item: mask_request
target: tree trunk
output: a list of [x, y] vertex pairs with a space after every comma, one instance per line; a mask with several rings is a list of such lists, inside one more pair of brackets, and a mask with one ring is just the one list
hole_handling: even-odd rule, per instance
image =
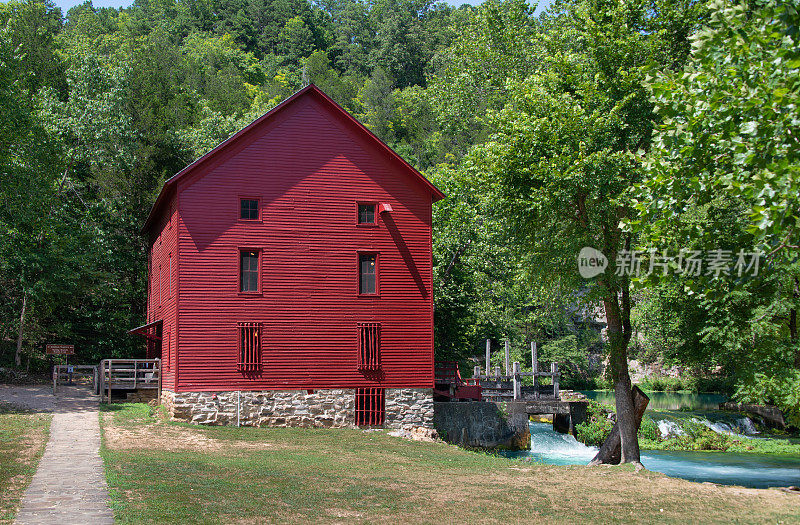
[[634, 402], [627, 360], [627, 348], [630, 337], [630, 306], [626, 286], [624, 286], [622, 297], [622, 310], [615, 292], [604, 299], [604, 306], [606, 314], [609, 358], [615, 390], [616, 412], [617, 424], [621, 441], [621, 463], [640, 463], [640, 454], [635, 417]]
[[[604, 441], [597, 454], [589, 464], [591, 466], [601, 464], [619, 464], [621, 459], [621, 442], [619, 428], [618, 424], [615, 424], [606, 440]], [[635, 385], [632, 390], [632, 396], [634, 401], [635, 411], [635, 419], [637, 432], [644, 414], [650, 398]]]
[[27, 293], [23, 291], [23, 299], [19, 323], [18, 335], [16, 348], [15, 361], [16, 366], [19, 367], [21, 366], [21, 355], [24, 326], [26, 310], [27, 297]]

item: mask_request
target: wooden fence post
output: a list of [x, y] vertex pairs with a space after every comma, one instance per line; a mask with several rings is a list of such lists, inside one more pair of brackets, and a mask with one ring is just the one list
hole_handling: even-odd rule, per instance
[[538, 369], [537, 342], [533, 341], [531, 343], [532, 369], [533, 377], [533, 382], [534, 398], [539, 398], [538, 385], [537, 379]]
[[520, 363], [515, 361], [513, 364], [513, 387], [514, 399], [516, 400], [520, 399], [521, 395], [521, 386], [520, 367]]
[[504, 366], [505, 374], [506, 376], [510, 375], [509, 361], [510, 359], [510, 344], [509, 340], [505, 340], [504, 348], [505, 352]]
[[487, 338], [486, 341], [486, 348], [485, 352], [486, 362], [486, 366], [485, 368], [487, 377], [489, 374], [490, 376], [490, 368], [491, 346], [491, 340]]
[[552, 361], [551, 366], [551, 370], [553, 387], [554, 397], [559, 400], [559, 384], [558, 367], [558, 363]]
[[111, 386], [112, 382], [113, 364], [113, 360], [107, 360], [108, 370], [108, 377], [106, 385], [107, 386], [108, 404], [111, 404]]
[[53, 372], [52, 376], [53, 380], [53, 395], [55, 395], [57, 390], [57, 366], [59, 365], [54, 365], [53, 368]]

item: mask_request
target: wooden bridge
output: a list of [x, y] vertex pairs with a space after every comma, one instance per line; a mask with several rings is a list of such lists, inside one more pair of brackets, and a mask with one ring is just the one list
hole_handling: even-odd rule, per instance
[[54, 365], [53, 370], [53, 393], [56, 394], [59, 384], [71, 384], [75, 381], [83, 383], [91, 383], [92, 391], [97, 395], [105, 396], [110, 404], [112, 390], [119, 390], [136, 391], [144, 389], [157, 389], [157, 394], [160, 398], [161, 386], [161, 359], [107, 359], [101, 361], [100, 365]]
[[[532, 372], [522, 372], [519, 362], [510, 363], [510, 343], [505, 341], [504, 374], [499, 367], [490, 368], [491, 352], [491, 341], [486, 339], [486, 364], [485, 373], [482, 373], [480, 366], [474, 366], [473, 377], [480, 385], [482, 390], [482, 400], [498, 402], [547, 399], [554, 400], [559, 399], [559, 383], [560, 373], [556, 362], [551, 363], [548, 371], [539, 370], [539, 366], [536, 341], [531, 343]], [[533, 386], [523, 386], [522, 382], [524, 377], [532, 377]], [[539, 378], [550, 378], [550, 385], [544, 385], [539, 383]]]
[[[575, 427], [586, 420], [588, 402], [584, 399], [562, 399], [559, 382], [560, 378], [558, 363], [551, 362], [549, 369], [540, 370], [539, 366], [536, 341], [530, 344], [532, 363], [532, 372], [522, 372], [519, 362], [510, 363], [510, 344], [506, 340], [505, 345], [504, 374], [499, 367], [490, 368], [491, 349], [490, 340], [486, 340], [486, 368], [483, 374], [480, 366], [474, 367], [473, 378], [481, 388], [481, 401], [504, 402], [510, 415], [525, 413], [526, 416], [548, 414], [553, 416], [553, 428], [559, 432], [575, 434]], [[524, 377], [532, 377], [533, 386], [522, 385]], [[548, 378], [550, 384], [541, 385], [539, 379]]]

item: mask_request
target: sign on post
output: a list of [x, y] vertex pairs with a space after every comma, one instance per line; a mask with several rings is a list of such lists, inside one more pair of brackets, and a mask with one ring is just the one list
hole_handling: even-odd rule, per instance
[[60, 344], [46, 344], [46, 355], [75, 355], [75, 349], [74, 345]]

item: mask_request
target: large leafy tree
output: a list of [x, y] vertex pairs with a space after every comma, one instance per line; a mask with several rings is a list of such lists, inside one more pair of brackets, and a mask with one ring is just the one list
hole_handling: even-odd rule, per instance
[[[751, 401], [773, 401], [795, 417], [800, 417], [800, 400], [787, 392], [796, 392], [800, 383], [800, 349], [797, 314], [800, 303], [800, 267], [796, 261], [800, 252], [800, 140], [796, 107], [800, 104], [800, 21], [797, 2], [758, 1], [747, 3], [715, 2], [708, 26], [694, 36], [690, 63], [683, 71], [658, 75], [652, 84], [653, 99], [663, 120], [646, 165], [646, 177], [637, 192], [642, 222], [636, 225], [643, 234], [643, 242], [653, 245], [668, 244], [730, 250], [734, 262], [738, 250], [760, 250], [762, 257], [759, 275], [742, 276], [735, 272], [685, 281], [686, 288], [708, 306], [709, 322], [704, 328], [705, 336], [750, 366], [740, 371], [740, 396]], [[731, 313], [720, 318], [719, 312]], [[723, 212], [734, 208], [734, 214]]]
[[[544, 50], [541, 71], [508, 86], [511, 95], [509, 103], [492, 118], [491, 125], [496, 131], [486, 144], [470, 153], [486, 167], [485, 185], [493, 185], [506, 213], [512, 216], [518, 235], [531, 252], [535, 270], [544, 279], [556, 278], [570, 289], [588, 288], [587, 298], [602, 302], [607, 324], [607, 344], [614, 386], [623, 462], [639, 462], [639, 451], [626, 350], [632, 334], [630, 277], [624, 272], [614, 272], [614, 263], [635, 241], [619, 224], [635, 212], [625, 192], [641, 178], [641, 165], [636, 153], [648, 149], [656, 118], [644, 82], [646, 68], [653, 64], [668, 65], [671, 58], [662, 45], [662, 39], [675, 37], [670, 32], [652, 31], [665, 11], [693, 10], [692, 4], [666, 5], [654, 11], [648, 3], [591, 1], [562, 3], [540, 42]], [[611, 262], [611, 268], [591, 282], [580, 281], [575, 260], [583, 247], [597, 247]]]

